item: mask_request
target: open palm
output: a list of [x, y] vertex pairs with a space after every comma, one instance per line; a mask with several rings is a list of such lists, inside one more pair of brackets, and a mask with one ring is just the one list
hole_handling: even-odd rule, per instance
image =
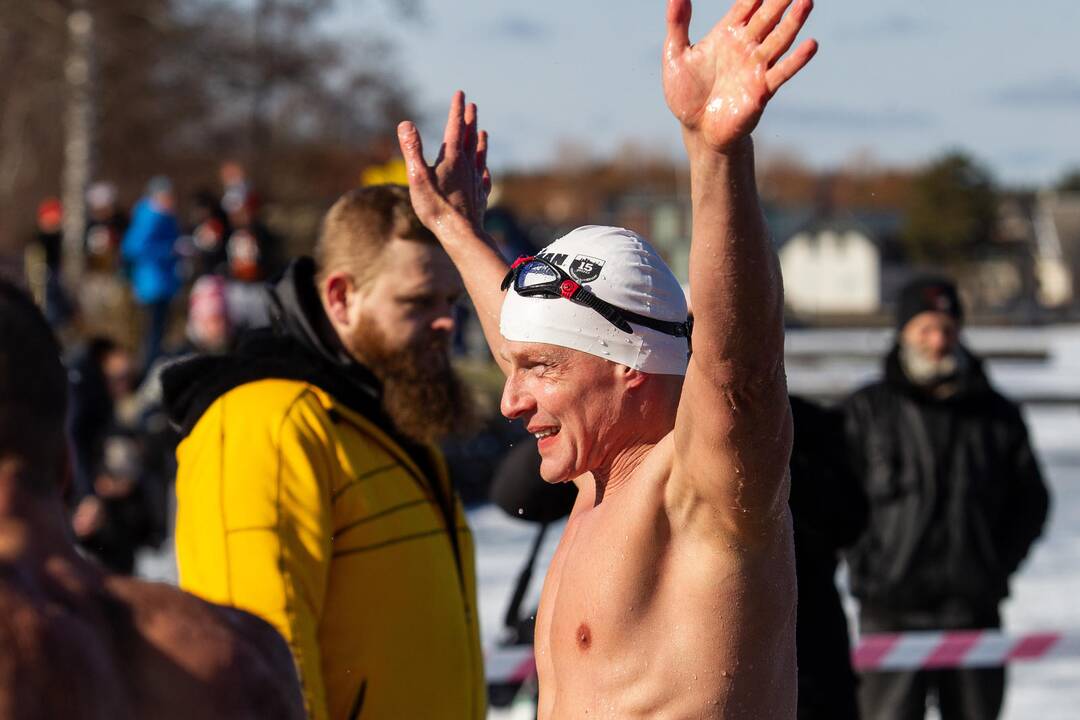
[[491, 185], [491, 175], [486, 164], [488, 134], [478, 129], [477, 108], [474, 103], [467, 103], [463, 91], [457, 91], [452, 99], [442, 145], [434, 165], [429, 167], [424, 158], [422, 140], [414, 123], [407, 121], [400, 123], [398, 129], [399, 144], [407, 167], [411, 202], [418, 217], [424, 225], [433, 231], [451, 218], [462, 220], [474, 228], [481, 228]]
[[691, 0], [669, 0], [667, 15], [668, 31], [664, 54], [663, 76], [665, 96], [669, 107], [688, 132], [695, 134], [709, 147], [718, 151], [726, 151], [755, 128], [768, 101], [779, 88], [809, 62], [818, 48], [815, 40], [806, 40], [793, 52], [785, 57], [812, 9], [812, 0], [796, 0], [793, 9], [785, 14], [793, 0], [738, 0], [723, 19], [697, 44], [690, 45], [688, 34], [691, 11]]

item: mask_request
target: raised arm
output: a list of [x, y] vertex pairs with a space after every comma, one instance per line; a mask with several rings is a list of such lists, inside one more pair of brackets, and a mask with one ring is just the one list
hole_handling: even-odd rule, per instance
[[500, 353], [502, 342], [499, 326], [503, 295], [499, 285], [509, 268], [483, 229], [483, 217], [491, 181], [486, 164], [488, 133], [478, 130], [476, 105], [465, 101], [464, 93], [458, 91], [453, 97], [441, 148], [434, 166], [428, 166], [424, 158], [421, 137], [414, 123], [406, 121], [400, 124], [398, 130], [399, 141], [407, 166], [411, 200], [421, 222], [435, 234], [461, 274], [467, 291], [477, 311], [487, 341], [497, 363], [506, 372], [506, 364]]
[[773, 94], [810, 61], [818, 46], [809, 39], [785, 57], [813, 6], [808, 0], [739, 0], [698, 44], [689, 44], [690, 0], [669, 0], [663, 70], [665, 95], [670, 109], [680, 122], [690, 165], [693, 219], [690, 264], [691, 299], [695, 317], [693, 350], [675, 428], [676, 462], [673, 480], [716, 509], [737, 533], [751, 532], [781, 516], [786, 506], [786, 475], [792, 431], [783, 364], [783, 299], [778, 262], [770, 243], [756, 192], [751, 134]]

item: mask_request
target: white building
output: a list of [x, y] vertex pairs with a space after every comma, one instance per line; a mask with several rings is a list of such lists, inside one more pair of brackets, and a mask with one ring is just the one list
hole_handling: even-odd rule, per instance
[[816, 315], [846, 315], [873, 314], [881, 311], [883, 263], [880, 241], [873, 237], [870, 231], [854, 223], [819, 223], [800, 230], [781, 245], [778, 252], [784, 278], [785, 296], [787, 308], [797, 314]]
[[1035, 266], [1038, 285], [1038, 301], [1046, 307], [1062, 307], [1074, 302], [1077, 298], [1080, 282], [1080, 194], [1043, 191], [1037, 196], [1033, 214], [1033, 224], [1035, 239]]

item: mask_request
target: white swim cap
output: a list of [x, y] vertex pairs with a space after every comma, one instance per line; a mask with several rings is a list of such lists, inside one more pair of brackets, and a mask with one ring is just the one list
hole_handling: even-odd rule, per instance
[[[620, 309], [656, 320], [678, 323], [687, 321], [687, 305], [681, 286], [668, 266], [644, 238], [627, 229], [599, 226], [585, 226], [575, 230], [547, 246], [538, 256], [559, 267], [596, 296]], [[578, 350], [651, 374], [685, 375], [689, 356], [689, 339], [637, 324], [631, 319], [632, 333], [624, 332], [594, 309], [562, 298], [523, 297], [511, 287], [504, 296], [499, 330], [505, 339], [513, 341], [545, 343]]]

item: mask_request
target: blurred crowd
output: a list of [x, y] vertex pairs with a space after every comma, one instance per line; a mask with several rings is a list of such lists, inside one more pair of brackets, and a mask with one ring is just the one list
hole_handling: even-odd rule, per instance
[[[66, 258], [62, 234], [63, 209], [58, 198], [46, 198], [39, 204], [34, 241], [28, 246], [26, 266], [28, 280], [50, 323], [62, 336], [90, 334], [103, 328], [129, 342], [142, 338], [139, 359], [144, 373], [158, 358], [177, 310], [177, 298], [185, 296], [203, 276], [218, 277], [229, 300], [229, 319], [238, 327], [257, 325], [265, 320], [258, 298], [258, 285], [282, 268], [284, 254], [280, 238], [269, 230], [261, 215], [261, 202], [240, 164], [228, 161], [221, 167], [221, 192], [201, 189], [185, 202], [186, 215], [179, 215], [180, 202], [170, 179], [160, 175], [149, 180], [142, 195], [129, 210], [120, 205], [115, 184], [96, 182], [86, 193], [87, 220], [79, 258]], [[73, 293], [62, 280], [67, 262], [80, 263], [79, 288]]]
[[[96, 182], [86, 193], [87, 219], [79, 258], [66, 258], [63, 240], [63, 207], [56, 197], [40, 201], [33, 240], [27, 245], [25, 266], [28, 283], [54, 330], [65, 342], [72, 393], [69, 427], [75, 461], [72, 489], [73, 528], [80, 543], [115, 572], [132, 573], [138, 548], [159, 546], [168, 535], [170, 483], [175, 474], [174, 435], [161, 409], [160, 370], [168, 361], [191, 353], [225, 353], [238, 332], [268, 322], [262, 284], [284, 266], [282, 242], [261, 218], [261, 201], [238, 162], [222, 164], [220, 192], [201, 188], [182, 205], [188, 209], [182, 217], [176, 191], [168, 177], [154, 176], [130, 210], [121, 205], [115, 184]], [[80, 281], [74, 288], [65, 280], [65, 262], [81, 263]]]

